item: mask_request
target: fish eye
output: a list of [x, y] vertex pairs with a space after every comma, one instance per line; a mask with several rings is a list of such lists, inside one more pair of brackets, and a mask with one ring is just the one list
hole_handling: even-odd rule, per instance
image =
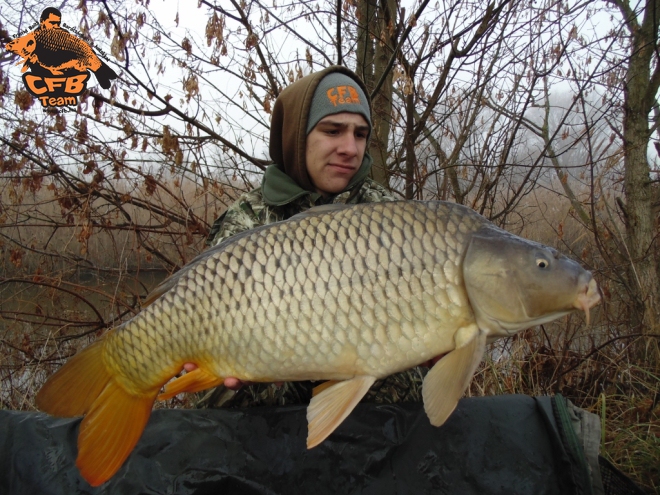
[[545, 259], [541, 258], [538, 258], [536, 261], [537, 266], [540, 268], [544, 269], [548, 267], [549, 266], [549, 262]]

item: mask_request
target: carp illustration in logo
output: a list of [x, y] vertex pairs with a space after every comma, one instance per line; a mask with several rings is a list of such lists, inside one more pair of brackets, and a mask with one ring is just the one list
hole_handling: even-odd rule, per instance
[[29, 92], [40, 100], [43, 107], [58, 107], [77, 104], [77, 97], [85, 90], [90, 70], [95, 73], [96, 78], [102, 88], [109, 89], [112, 80], [117, 78], [117, 74], [96, 55], [89, 44], [60, 26], [61, 22], [61, 12], [52, 6], [42, 12], [39, 25], [35, 30], [16, 38], [6, 45], [6, 49], [22, 58], [17, 65], [22, 64], [23, 80]]

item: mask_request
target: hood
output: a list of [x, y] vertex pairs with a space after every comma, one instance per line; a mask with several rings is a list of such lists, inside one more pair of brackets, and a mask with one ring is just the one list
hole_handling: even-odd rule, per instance
[[[261, 187], [264, 200], [269, 206], [281, 206], [290, 202], [304, 195], [309, 195], [315, 204], [322, 197], [319, 193], [309, 190], [305, 190], [280, 168], [276, 165], [270, 165], [266, 170], [264, 174]], [[349, 190], [361, 183], [367, 178], [371, 170], [372, 160], [371, 156], [366, 152], [360, 169], [356, 173], [348, 184], [345, 190]], [[336, 195], [331, 196], [333, 199]]]
[[[275, 103], [271, 123], [269, 151], [276, 167], [292, 178], [303, 191], [313, 191], [314, 188], [306, 169], [306, 143], [307, 135], [306, 130], [310, 106], [316, 89], [320, 81], [328, 74], [334, 72], [341, 72], [354, 79], [367, 96], [369, 94], [366, 87], [349, 68], [341, 66], [332, 66], [304, 77], [285, 88], [278, 97]], [[365, 152], [365, 158], [356, 176], [361, 175], [366, 163], [370, 168], [371, 160]], [[356, 183], [352, 180], [347, 189]], [[265, 176], [264, 181], [268, 181]]]

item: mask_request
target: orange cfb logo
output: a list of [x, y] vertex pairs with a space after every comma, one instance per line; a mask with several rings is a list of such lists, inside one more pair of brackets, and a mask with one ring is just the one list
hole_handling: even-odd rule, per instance
[[359, 97], [357, 90], [353, 87], [344, 85], [331, 88], [326, 93], [331, 103], [335, 106], [343, 104], [360, 104]]
[[[6, 44], [5, 49], [23, 58], [17, 65], [22, 63], [23, 81], [28, 91], [40, 101], [43, 107], [53, 107], [58, 108], [77, 105], [77, 98], [86, 88], [87, 81], [90, 77], [89, 70], [95, 73], [96, 78], [102, 88], [109, 89], [112, 80], [117, 78], [117, 74], [98, 57], [87, 43], [67, 30], [61, 27], [61, 12], [52, 6], [42, 12], [39, 25], [33, 31], [20, 33], [10, 43]], [[67, 28], [75, 30], [66, 24]]]

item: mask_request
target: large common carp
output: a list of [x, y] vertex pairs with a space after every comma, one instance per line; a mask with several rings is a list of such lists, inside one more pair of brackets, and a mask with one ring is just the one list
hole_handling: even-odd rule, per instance
[[[507, 233], [466, 207], [444, 202], [395, 202], [318, 207], [285, 221], [252, 230], [229, 239], [202, 254], [159, 287], [150, 299], [154, 301], [131, 319], [73, 357], [47, 381], [36, 397], [39, 408], [53, 415], [69, 417], [85, 414], [79, 432], [77, 466], [92, 486], [102, 484], [118, 470], [141, 436], [155, 400], [217, 386], [226, 376], [254, 382], [309, 380], [331, 380], [331, 385], [313, 397], [308, 408], [308, 448], [320, 443], [347, 417], [375, 380], [444, 354], [427, 375], [423, 384], [423, 404], [432, 424], [441, 425], [453, 411], [482, 358], [487, 341], [553, 320], [578, 308], [586, 312], [600, 300], [597, 285], [589, 272], [553, 249]], [[195, 363], [199, 368], [167, 383], [182, 371], [184, 363]]]

